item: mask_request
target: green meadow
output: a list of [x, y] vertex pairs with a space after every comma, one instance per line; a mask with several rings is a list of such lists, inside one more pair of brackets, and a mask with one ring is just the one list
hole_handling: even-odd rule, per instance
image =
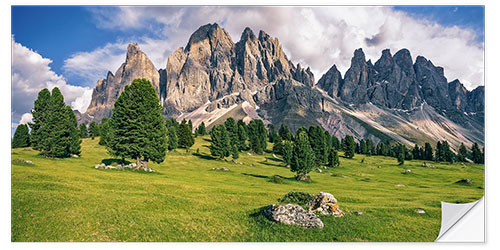
[[[434, 241], [439, 234], [441, 217], [440, 201], [455, 203], [465, 203], [477, 200], [484, 195], [484, 166], [473, 164], [455, 164], [427, 162], [437, 167], [433, 169], [422, 167], [423, 161], [406, 161], [403, 166], [398, 166], [395, 158], [376, 156], [355, 155], [353, 159], [340, 158], [341, 167], [326, 169], [321, 173], [314, 171], [310, 173], [313, 182], [298, 182], [285, 164], [270, 153], [259, 155], [241, 153], [236, 165], [229, 156], [228, 161], [212, 160], [209, 151], [209, 136], [197, 138], [189, 153], [182, 149], [168, 153], [163, 164], [149, 163], [156, 172], [148, 173], [129, 170], [111, 170], [95, 169], [93, 165], [114, 161], [103, 146], [98, 145], [98, 139], [83, 139], [81, 158], [54, 159], [41, 157], [37, 151], [21, 148], [12, 150], [11, 183], [11, 240], [15, 242], [46, 241], [130, 241], [135, 242], [164, 241], [300, 241]], [[289, 191], [301, 191], [310, 193], [329, 192], [336, 197], [341, 209], [347, 213], [345, 217], [320, 216], [325, 226], [321, 229], [306, 229], [298, 226], [284, 225], [269, 221], [260, 212], [264, 206], [274, 203]], [[454, 182], [464, 178], [473, 179], [473, 184], [458, 184]], [[282, 177], [283, 183], [275, 183], [270, 180], [275, 175]], [[213, 171], [209, 169], [227, 167], [229, 172]], [[19, 163], [16, 159], [31, 160], [34, 164]], [[414, 209], [425, 209], [425, 214], [417, 214]], [[412, 174], [402, 174], [407, 169], [411, 169]], [[354, 211], [363, 212], [362, 216], [354, 215]]]

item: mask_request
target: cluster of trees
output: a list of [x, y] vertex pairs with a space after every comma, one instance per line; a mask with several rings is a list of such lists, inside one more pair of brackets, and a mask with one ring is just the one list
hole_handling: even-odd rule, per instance
[[[248, 125], [241, 120], [235, 121], [234, 118], [230, 117], [222, 124], [213, 127], [210, 132], [211, 142], [210, 149], [211, 155], [218, 159], [221, 159], [230, 155], [235, 159], [239, 158], [239, 152], [247, 150], [250, 150], [257, 154], [262, 154], [267, 146], [267, 131], [264, 124], [261, 119], [252, 120]], [[248, 145], [246, 144], [248, 139]]]
[[37, 98], [34, 103], [34, 107], [31, 112], [33, 117], [32, 122], [28, 124], [32, 132], [29, 132], [28, 126], [21, 124], [16, 129], [12, 143], [12, 147], [24, 147], [31, 146], [35, 149], [41, 151], [41, 154], [50, 157], [67, 157], [80, 154], [80, 144], [81, 142], [78, 129], [76, 117], [71, 107], [64, 103], [64, 97], [56, 86], [51, 92], [46, 88], [40, 91]]
[[[83, 138], [89, 138], [89, 136], [92, 140], [96, 137], [100, 136], [102, 121], [101, 124], [98, 124], [94, 121], [92, 121], [87, 128], [87, 126], [85, 123], [81, 123], [80, 126], [80, 137]], [[104, 117], [103, 120], [105, 119]]]

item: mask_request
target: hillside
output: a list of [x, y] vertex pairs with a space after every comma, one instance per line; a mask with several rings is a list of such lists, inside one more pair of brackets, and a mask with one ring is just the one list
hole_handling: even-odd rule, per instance
[[[83, 139], [81, 158], [50, 159], [39, 156], [36, 150], [12, 149], [12, 223], [11, 240], [15, 242], [36, 241], [261, 241], [434, 241], [439, 232], [441, 215], [440, 202], [462, 203], [475, 201], [484, 195], [484, 190], [477, 187], [484, 185], [484, 165], [464, 164], [433, 163], [435, 169], [421, 167], [422, 161], [406, 161], [404, 167], [398, 166], [394, 158], [358, 155], [351, 159], [340, 158], [341, 167], [326, 170], [322, 173], [311, 172], [313, 183], [295, 182], [294, 174], [268, 152], [261, 155], [248, 155], [245, 151], [236, 161], [243, 164], [213, 160], [208, 153], [209, 137], [197, 137], [190, 154], [181, 149], [168, 153], [165, 162], [158, 164], [150, 163], [156, 173], [142, 173], [125, 170], [94, 170], [94, 164], [113, 161], [107, 153], [104, 147], [97, 144], [98, 140]], [[348, 214], [341, 218], [321, 217], [325, 225], [323, 230], [282, 225], [269, 221], [258, 213], [259, 209], [273, 203], [289, 191], [303, 191], [316, 194], [322, 191], [331, 193], [337, 198], [341, 208]], [[270, 178], [278, 174], [285, 181], [281, 184], [270, 182]], [[475, 182], [471, 185], [453, 183], [465, 177]], [[19, 163], [16, 159], [32, 160], [34, 165]], [[228, 167], [230, 172], [209, 171], [221, 167]], [[424, 209], [427, 214], [416, 214], [414, 209]], [[401, 174], [406, 169], [412, 169], [413, 175]], [[364, 216], [353, 215], [353, 211], [362, 211]], [[401, 183], [405, 187], [395, 187]]]

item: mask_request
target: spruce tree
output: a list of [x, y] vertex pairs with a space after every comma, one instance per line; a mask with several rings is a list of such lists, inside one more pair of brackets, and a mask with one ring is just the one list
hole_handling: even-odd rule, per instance
[[359, 150], [361, 154], [367, 154], [367, 147], [366, 143], [364, 139], [361, 139], [359, 144], [360, 150]]
[[328, 158], [327, 149], [327, 145], [324, 134], [323, 129], [319, 125], [317, 126], [310, 126], [309, 130], [308, 131], [308, 136], [311, 147], [315, 155], [315, 164], [316, 166], [325, 165], [327, 162], [327, 156]]
[[88, 133], [86, 124], [85, 123], [81, 123], [80, 126], [80, 138], [86, 138], [88, 137]]
[[186, 122], [182, 121], [179, 127], [178, 134], [178, 143], [179, 147], [183, 148], [188, 149], [194, 144], [194, 138], [192, 132], [189, 127], [189, 126]]
[[282, 148], [282, 152], [283, 160], [288, 166], [292, 164], [293, 154], [293, 146], [291, 141], [284, 141], [283, 144]]
[[175, 150], [178, 146], [178, 140], [176, 128], [175, 126], [171, 126], [171, 127], [167, 129], [167, 146], [168, 150]]
[[312, 169], [315, 163], [315, 159], [314, 153], [310, 145], [307, 133], [303, 131], [296, 135], [295, 142], [293, 149], [293, 156], [291, 164], [291, 171], [297, 173], [297, 177], [306, 176]]
[[273, 145], [273, 149], [272, 149], [275, 154], [283, 155], [283, 145], [284, 141], [282, 140], [280, 135], [278, 134], [276, 137], [275, 141]]
[[99, 133], [97, 124], [93, 121], [92, 121], [89, 126], [89, 134], [92, 140], [97, 136], [99, 136]]
[[366, 152], [367, 155], [375, 155], [376, 153], [375, 147], [373, 141], [371, 139], [367, 139], [366, 142], [367, 151]]
[[350, 135], [346, 135], [343, 140], [344, 140], [344, 156], [347, 158], [352, 158], [354, 157], [356, 144], [353, 137]]
[[189, 128], [191, 132], [192, 134], [193, 132], [193, 125], [191, 120], [189, 120], [188, 123]]
[[126, 85], [124, 90], [115, 102], [110, 123], [111, 131], [109, 146], [108, 150], [114, 155], [122, 158], [122, 161], [126, 157], [136, 159], [137, 168], [148, 170], [148, 161], [159, 163], [163, 162], [165, 158], [167, 145], [166, 140], [166, 131], [164, 119], [162, 115], [162, 108], [156, 92], [150, 81], [144, 79], [134, 79], [130, 85]]
[[332, 145], [337, 151], [341, 149], [340, 144], [340, 142], [338, 138], [334, 135], [331, 136], [332, 144]]
[[281, 124], [279, 129], [278, 132], [278, 133], [282, 140], [289, 141], [293, 140], [292, 139], [292, 134], [287, 125]]
[[325, 154], [327, 155], [326, 159], [326, 163], [328, 163], [328, 156], [333, 146], [332, 143], [332, 138], [330, 134], [326, 129], [324, 132], [324, 136], [326, 144], [326, 152]]
[[12, 140], [12, 148], [16, 148], [27, 147], [30, 145], [30, 138], [28, 126], [25, 124], [19, 124], [16, 129]]
[[466, 160], [466, 156], [467, 158], [468, 151], [464, 144], [462, 142], [459, 147], [458, 153], [457, 156], [457, 160], [460, 162], [465, 162]]
[[248, 137], [247, 132], [247, 131], [243, 125], [239, 124], [238, 127], [238, 149], [241, 151], [243, 151], [247, 149], [247, 147], [246, 142]]
[[471, 149], [472, 155], [472, 160], [474, 163], [479, 164], [483, 162], [483, 158], [482, 153], [480, 149], [478, 144], [476, 143], [474, 143]]
[[331, 167], [336, 167], [340, 166], [340, 163], [338, 153], [336, 149], [334, 148], [332, 148], [329, 153], [328, 158], [328, 166]]
[[209, 146], [210, 150], [212, 156], [218, 159], [222, 159], [230, 155], [231, 149], [228, 133], [224, 125], [220, 125], [213, 127], [210, 133], [211, 141], [211, 145]]
[[68, 132], [68, 136], [70, 141], [68, 150], [69, 154], [78, 155], [80, 155], [81, 151], [81, 141], [78, 128], [76, 116], [70, 106], [66, 106], [67, 117], [66, 124], [66, 129]]
[[247, 138], [249, 133], [248, 126], [243, 120], [239, 119], [237, 122], [238, 127], [241, 126], [245, 129], [245, 132], [247, 136]]
[[205, 124], [206, 123], [202, 122], [201, 123], [198, 127], [198, 134], [204, 136], [202, 135], [206, 135], [207, 134]]
[[[303, 126], [302, 126], [298, 128], [296, 132], [296, 136], [294, 137], [297, 137], [300, 132], [305, 132], [307, 135], [308, 131], [307, 128]], [[294, 141], [296, 138], [293, 138]]]
[[234, 118], [230, 117], [225, 120], [224, 125], [228, 133], [229, 139], [230, 137], [230, 142], [231, 146], [238, 146], [239, 142], [238, 131], [238, 127]]
[[44, 88], [38, 94], [38, 96], [34, 103], [34, 107], [31, 112], [32, 114], [32, 123], [28, 124], [31, 129], [31, 144], [33, 149], [42, 151], [46, 149], [48, 138], [49, 140], [49, 131], [47, 126], [41, 126], [47, 124], [48, 117], [49, 113], [51, 94], [48, 89]]
[[232, 148], [231, 153], [232, 157], [234, 160], [239, 158], [239, 151], [237, 145], [234, 145], [230, 147]]
[[248, 126], [249, 128], [249, 132], [248, 136], [249, 138], [249, 145], [251, 150], [257, 154], [262, 154], [266, 148], [267, 146], [267, 131], [264, 124], [262, 120], [258, 119], [255, 119], [250, 122]]
[[106, 117], [105, 117], [101, 120], [100, 131], [100, 136], [99, 145], [104, 145], [106, 146], [110, 139], [109, 139], [111, 135], [110, 129], [110, 119]]
[[268, 132], [268, 136], [269, 142], [274, 143], [276, 139], [277, 134], [278, 135], [275, 130], [275, 128], [273, 124], [268, 124], [267, 126]]
[[404, 151], [400, 151], [399, 153], [398, 151], [397, 157], [398, 163], [399, 165], [403, 165], [404, 163], [405, 158], [404, 153], [405, 155]]
[[429, 160], [429, 161], [433, 160], [434, 156], [433, 155], [433, 151], [432, 147], [430, 143], [426, 142], [424, 146], [425, 150], [424, 148], [424, 157], [423, 155], [424, 160]]

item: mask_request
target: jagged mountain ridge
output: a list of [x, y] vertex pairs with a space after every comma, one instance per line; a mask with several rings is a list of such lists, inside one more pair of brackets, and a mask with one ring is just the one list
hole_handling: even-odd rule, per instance
[[[309, 68], [305, 69], [298, 64], [294, 65], [286, 56], [279, 41], [260, 30], [258, 37], [248, 27], [244, 30], [239, 41], [234, 44], [228, 33], [216, 24], [206, 24], [194, 32], [185, 48], [179, 48], [170, 55], [165, 69], [155, 70], [156, 74], [151, 72], [154, 67], [150, 61], [143, 58], [143, 54], [136, 45], [129, 48], [126, 61], [113, 76], [110, 72], [106, 79], [98, 81], [88, 111], [80, 117], [80, 121], [100, 120], [105, 116], [110, 116], [112, 105], [130, 77], [125, 77], [115, 80], [115, 75], [144, 77], [152, 81], [163, 105], [165, 116], [191, 119], [195, 128], [202, 120], [210, 127], [221, 122], [230, 115], [246, 121], [257, 118], [276, 124], [287, 123], [294, 130], [303, 125], [319, 124], [337, 136], [352, 134], [358, 139], [370, 138], [376, 141], [394, 140], [409, 144], [446, 139], [454, 145], [461, 143], [484, 142], [484, 86], [468, 92], [458, 80], [448, 83], [444, 75], [443, 68], [434, 66], [431, 61], [419, 56], [413, 64], [409, 50], [403, 49], [392, 56], [389, 50], [384, 50], [380, 59], [374, 64], [366, 60], [361, 48], [354, 52], [350, 67], [343, 77], [334, 64], [314, 85], [314, 77]], [[144, 65], [131, 65], [140, 60]], [[137, 55], [141, 60], [133, 59]]]

